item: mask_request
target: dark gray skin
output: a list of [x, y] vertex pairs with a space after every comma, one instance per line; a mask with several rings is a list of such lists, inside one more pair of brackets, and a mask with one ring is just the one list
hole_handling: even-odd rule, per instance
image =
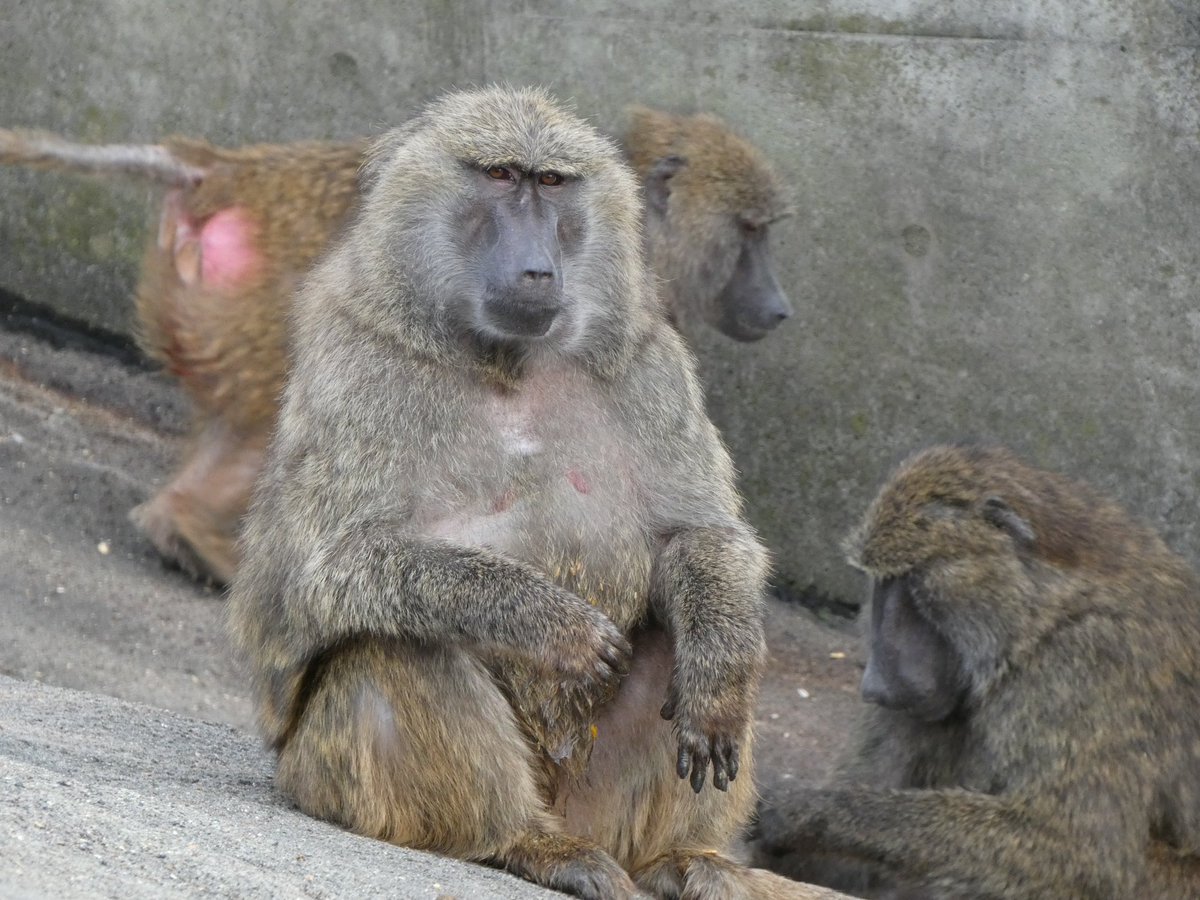
[[717, 318], [713, 325], [725, 335], [739, 341], [750, 342], [760, 340], [791, 316], [793, 309], [775, 274], [769, 243], [769, 223], [759, 224], [740, 223], [742, 234], [742, 247], [732, 276], [717, 295], [714, 306]]
[[960, 703], [965, 684], [960, 657], [950, 641], [919, 611], [911, 577], [885, 578], [874, 585], [870, 609], [869, 655], [861, 686], [862, 699], [884, 708], [905, 713], [924, 722], [939, 722], [949, 716]]
[[559, 245], [560, 204], [568, 210], [573, 209], [571, 185], [557, 172], [523, 172], [511, 166], [492, 166], [484, 173], [473, 173], [479, 185], [479, 202], [470, 205], [462, 233], [464, 246], [484, 248], [477, 255], [480, 268], [485, 274], [483, 292], [484, 300], [483, 321], [493, 328], [499, 340], [543, 337], [561, 308], [562, 276], [558, 261], [562, 251]]

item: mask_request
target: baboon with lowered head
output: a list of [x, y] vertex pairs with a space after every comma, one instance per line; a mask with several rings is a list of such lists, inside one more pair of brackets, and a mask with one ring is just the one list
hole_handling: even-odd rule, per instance
[[293, 365], [277, 427], [247, 523], [229, 608], [235, 642], [251, 661], [262, 728], [278, 754], [278, 784], [307, 812], [376, 838], [503, 866], [539, 883], [596, 898], [633, 896], [636, 881], [659, 896], [775, 890], [775, 896], [817, 896], [776, 876], [737, 867], [720, 855], [753, 805], [751, 722], [763, 648], [762, 611], [766, 556], [742, 518], [728, 457], [704, 411], [690, 356], [661, 314], [641, 254], [637, 184], [610, 142], [538, 91], [495, 88], [449, 95], [377, 143], [370, 152], [361, 214], [296, 295]]
[[[136, 291], [139, 335], [143, 348], [181, 381], [193, 404], [194, 432], [182, 466], [167, 485], [132, 515], [163, 556], [196, 576], [227, 583], [237, 565], [236, 537], [276, 414], [288, 358], [286, 319], [296, 284], [352, 214], [359, 196], [358, 173], [366, 141], [265, 144], [229, 149], [186, 138], [169, 138], [160, 145], [80, 145], [43, 132], [0, 130], [0, 162], [88, 172], [137, 174], [169, 185], [156, 236], [147, 246]], [[684, 306], [695, 306], [728, 335], [742, 340], [760, 336], [791, 312], [773, 272], [766, 235], [769, 223], [786, 212], [780, 182], [760, 153], [710, 116], [681, 117], [635, 109], [627, 139], [632, 161], [646, 180], [649, 259], [663, 285], [672, 317]]]
[[830, 788], [800, 791], [786, 809], [766, 810], [760, 826], [765, 844], [775, 852], [860, 865], [889, 896], [1000, 898], [1192, 898], [1200, 896], [1200, 589], [1194, 573], [1154, 532], [1084, 486], [1025, 464], [1003, 449], [947, 445], [926, 450], [899, 467], [846, 543], [850, 560], [874, 581], [869, 616], [869, 660], [861, 683], [865, 706], [858, 733]]

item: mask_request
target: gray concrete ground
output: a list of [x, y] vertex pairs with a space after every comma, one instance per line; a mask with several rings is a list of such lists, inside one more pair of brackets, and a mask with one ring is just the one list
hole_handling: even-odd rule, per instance
[[[0, 896], [17, 898], [209, 896], [416, 897], [534, 897], [546, 894], [503, 874], [398, 849], [349, 835], [293, 811], [270, 787], [271, 760], [255, 738], [246, 682], [226, 643], [221, 595], [165, 568], [129, 523], [126, 512], [163, 482], [178, 448], [185, 412], [173, 384], [158, 374], [70, 344], [58, 346], [0, 323], [0, 735]], [[760, 784], [768, 797], [825, 773], [855, 706], [859, 655], [848, 623], [823, 624], [798, 606], [773, 601], [769, 608], [772, 657], [758, 712]]]
[[190, 719], [150, 706], [0, 677], [0, 895], [12, 899], [114, 897], [129, 900], [173, 897], [310, 898], [392, 897], [531, 900], [559, 896], [501, 872], [363, 839], [299, 813], [280, 799], [271, 784], [271, 760], [255, 739], [228, 726]]

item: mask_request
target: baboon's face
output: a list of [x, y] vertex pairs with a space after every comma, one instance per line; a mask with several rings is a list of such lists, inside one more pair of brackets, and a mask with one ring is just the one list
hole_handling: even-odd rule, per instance
[[708, 195], [705, 186], [709, 173], [689, 178], [688, 163], [678, 156], [658, 161], [647, 176], [644, 187], [650, 213], [655, 225], [666, 232], [673, 247], [669, 259], [660, 260], [661, 273], [676, 283], [674, 289], [684, 303], [698, 306], [706, 323], [729, 337], [745, 343], [760, 340], [793, 314], [792, 306], [776, 275], [769, 237], [769, 227], [783, 215], [755, 209], [745, 210], [720, 204], [726, 198]]
[[476, 292], [461, 312], [469, 318], [468, 326], [483, 335], [505, 340], [540, 339], [548, 333], [564, 308], [563, 258], [576, 250], [574, 213], [578, 181], [553, 170], [526, 171], [514, 165], [494, 165], [465, 173], [469, 183], [461, 224], [461, 251], [477, 281]]
[[936, 626], [928, 612], [919, 602], [920, 580], [913, 572], [900, 576], [875, 581], [871, 603], [869, 655], [861, 686], [862, 699], [928, 722], [943, 721], [958, 707], [965, 689], [962, 659], [952, 643]]
[[769, 224], [737, 220], [727, 227], [737, 236], [731, 242], [736, 259], [731, 276], [718, 293], [711, 308], [710, 321], [717, 329], [735, 340], [751, 342], [761, 339], [792, 315], [792, 307], [775, 274], [768, 236]]
[[651, 318], [654, 308], [641, 255], [641, 212], [636, 181], [611, 141], [537, 89], [489, 89], [448, 95], [371, 145], [364, 164], [362, 212], [344, 243], [362, 280], [357, 301], [392, 316], [409, 339], [478, 352], [511, 362], [553, 356], [611, 361], [623, 353], [623, 342]]
[[782, 183], [760, 153], [711, 116], [678, 117], [650, 110], [636, 111], [629, 137], [633, 162], [642, 175], [651, 232], [659, 234], [656, 267], [675, 296], [675, 308], [699, 311], [704, 321], [730, 338], [744, 342], [759, 341], [792, 315], [792, 306], [775, 273], [769, 238], [770, 225], [792, 214]]
[[1029, 519], [1005, 497], [1028, 498], [1031, 489], [1012, 483], [1013, 472], [1021, 473], [1008, 453], [987, 448], [951, 446], [930, 448], [902, 465], [874, 499], [863, 521], [844, 543], [849, 562], [873, 578], [869, 627], [869, 660], [862, 684], [863, 699], [926, 721], [940, 721], [960, 707], [967, 691], [979, 697], [1014, 649], [1014, 641], [1031, 632], [1042, 613], [1041, 595], [1032, 561], [1037, 551], [1037, 536]]

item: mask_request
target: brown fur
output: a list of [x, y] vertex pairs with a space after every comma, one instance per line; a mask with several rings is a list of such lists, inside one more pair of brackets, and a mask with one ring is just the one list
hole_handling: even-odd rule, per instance
[[830, 789], [803, 791], [789, 810], [767, 811], [762, 827], [767, 844], [805, 860], [833, 856], [874, 871], [905, 897], [1055, 898], [1200, 897], [1200, 588], [1192, 571], [1153, 531], [1083, 485], [1026, 465], [1002, 449], [938, 446], [903, 464], [872, 503], [847, 545], [851, 560], [880, 584], [905, 578], [915, 609], [960, 656], [960, 705], [942, 721], [920, 721], [904, 711], [866, 706], [857, 738]]
[[[95, 172], [140, 174], [170, 185], [155, 238], [147, 245], [136, 293], [139, 335], [144, 350], [180, 379], [194, 405], [193, 435], [180, 469], [159, 493], [131, 514], [164, 557], [197, 576], [227, 583], [237, 565], [236, 537], [275, 417], [288, 360], [287, 319], [296, 285], [351, 215], [359, 197], [358, 173], [367, 142], [304, 142], [228, 149], [177, 136], [151, 146], [92, 146], [73, 144], [43, 132], [0, 130], [0, 162]], [[759, 153], [710, 116], [682, 119], [639, 109], [629, 136], [637, 166], [651, 166], [657, 154], [690, 153], [696, 164], [674, 177], [673, 212], [666, 239], [651, 240], [651, 263], [669, 289], [666, 294], [674, 307], [689, 300], [683, 285], [696, 292], [696, 304], [709, 304], [719, 283], [694, 277], [699, 260], [719, 260], [726, 281], [732, 269], [730, 230], [710, 227], [715, 215], [746, 215], [764, 223], [780, 214], [776, 180]], [[260, 265], [232, 286], [207, 282], [196, 234], [214, 215], [242, 210]]]
[[[227, 582], [237, 566], [233, 541], [244, 513], [274, 418], [287, 364], [286, 314], [296, 285], [342, 224], [357, 199], [357, 175], [363, 148], [362, 143], [305, 143], [251, 146], [229, 151], [179, 137], [163, 143], [173, 156], [206, 172], [195, 185], [171, 191], [166, 198], [156, 239], [146, 248], [136, 298], [141, 346], [180, 379], [194, 405], [193, 436], [182, 467], [163, 490], [133, 512], [133, 517], [163, 555], [193, 574]], [[195, 232], [218, 211], [241, 210], [251, 230], [259, 264], [233, 285], [205, 283]]]
[[[725, 849], [753, 806], [751, 720], [763, 648], [761, 609], [766, 557], [742, 519], [730, 462], [704, 410], [689, 354], [661, 316], [641, 251], [636, 183], [611, 144], [540, 92], [493, 89], [449, 95], [377, 144], [370, 154], [362, 212], [339, 245], [310, 274], [296, 301], [295, 355], [277, 430], [245, 529], [245, 556], [229, 596], [233, 635], [252, 663], [263, 730], [279, 755], [278, 783], [304, 810], [373, 837], [504, 866], [539, 883], [596, 898], [634, 896], [631, 873], [665, 896], [725, 896], [688, 886], [695, 858]], [[490, 291], [491, 242], [466, 245], [463, 235], [486, 232], [493, 208], [510, 215], [507, 190], [531, 191], [522, 217], [552, 216], [556, 318], [537, 340], [501, 327], [506, 293]], [[562, 189], [538, 187], [546, 172], [569, 176]]]
[[684, 116], [637, 106], [630, 109], [630, 128], [625, 138], [630, 164], [640, 176], [646, 175], [657, 161], [672, 156], [680, 156], [686, 164], [677, 176], [673, 186], [683, 191], [691, 202], [687, 204], [690, 216], [697, 217], [704, 212], [742, 217], [754, 224], [768, 224], [791, 212], [786, 187], [770, 163], [758, 148], [734, 134], [720, 118], [706, 113]]
[[[728, 336], [743, 341], [759, 340], [791, 314], [791, 308], [775, 280], [767, 244], [771, 225], [792, 213], [788, 189], [764, 155], [715, 116], [704, 114], [682, 116], [634, 106], [625, 140], [630, 163], [643, 181], [648, 194], [647, 247], [652, 266], [662, 280], [662, 291], [672, 319], [697, 317]], [[739, 293], [738, 262], [748, 242], [756, 240], [762, 244], [765, 268], [760, 283], [749, 294]], [[663, 162], [675, 160], [678, 165], [662, 172]], [[655, 193], [662, 208], [656, 212]]]
[[[162, 145], [175, 157], [206, 172], [194, 186], [168, 195], [156, 240], [147, 249], [137, 293], [137, 309], [143, 347], [183, 381], [203, 421], [218, 416], [239, 432], [259, 428], [273, 417], [285, 374], [287, 311], [298, 282], [344, 222], [358, 198], [357, 175], [365, 143], [307, 142], [222, 149], [194, 140], [171, 138]], [[201, 284], [194, 242], [179, 232], [188, 223], [204, 223], [217, 213], [235, 208], [246, 211], [261, 264], [231, 291]]]

